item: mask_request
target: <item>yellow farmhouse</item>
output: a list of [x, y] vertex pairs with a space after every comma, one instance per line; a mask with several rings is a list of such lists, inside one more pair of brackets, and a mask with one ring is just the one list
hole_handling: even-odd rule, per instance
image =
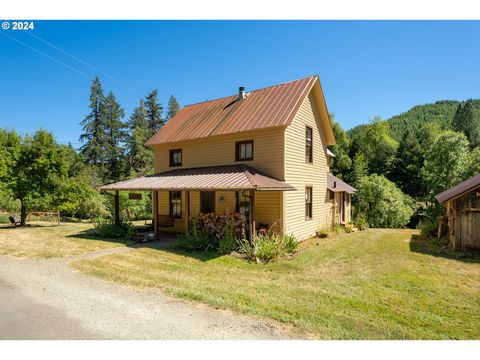
[[186, 232], [192, 220], [201, 213], [239, 213], [244, 216], [249, 234], [254, 233], [260, 229], [270, 229], [276, 232], [295, 235], [299, 240], [313, 235], [318, 228], [330, 226], [335, 223], [350, 223], [350, 197], [355, 189], [329, 173], [329, 161], [334, 155], [328, 148], [336, 143], [318, 75], [249, 92], [241, 87], [236, 95], [195, 104], [184, 107], [157, 133], [145, 144], [153, 148], [155, 175], [147, 176], [103, 186], [102, 190], [115, 191], [117, 202], [116, 220], [118, 221], [118, 191], [151, 191], [155, 236], [161, 231]]

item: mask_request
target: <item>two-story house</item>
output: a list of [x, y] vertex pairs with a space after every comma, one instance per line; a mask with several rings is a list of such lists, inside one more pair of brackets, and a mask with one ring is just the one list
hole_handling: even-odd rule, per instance
[[104, 186], [100, 189], [107, 191], [117, 191], [151, 191], [155, 234], [160, 230], [187, 231], [191, 219], [202, 213], [239, 213], [245, 216], [250, 234], [260, 227], [268, 227], [278, 232], [293, 234], [300, 240], [314, 234], [316, 229], [330, 225], [334, 222], [350, 222], [350, 194], [356, 190], [329, 174], [329, 161], [332, 154], [327, 147], [336, 144], [318, 75], [302, 79], [248, 92], [242, 87], [236, 95], [198, 103], [184, 107], [157, 133], [145, 144], [153, 148], [155, 174]]

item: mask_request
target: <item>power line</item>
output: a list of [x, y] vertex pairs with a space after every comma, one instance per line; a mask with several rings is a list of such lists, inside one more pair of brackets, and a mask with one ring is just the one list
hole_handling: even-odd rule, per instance
[[121, 85], [129, 88], [132, 89], [131, 87], [125, 84], [107, 73], [92, 65], [79, 58], [59, 47], [36, 35], [29, 31], [26, 31], [27, 34], [35, 38], [62, 53], [70, 57], [84, 65], [104, 75], [113, 81]]
[[62, 66], [67, 68], [72, 71], [89, 80], [91, 80], [91, 77], [84, 73], [70, 66], [39, 50], [15, 38], [8, 35], [4, 32], [0, 32], [0, 34], [5, 36], [18, 43], [43, 56], [61, 65]]

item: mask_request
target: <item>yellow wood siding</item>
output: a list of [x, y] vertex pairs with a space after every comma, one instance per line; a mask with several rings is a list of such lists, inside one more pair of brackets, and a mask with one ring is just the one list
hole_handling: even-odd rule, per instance
[[258, 226], [259, 223], [267, 224], [270, 226], [274, 225], [271, 229], [276, 232], [281, 232], [282, 226], [282, 208], [281, 210], [282, 192], [262, 192], [260, 191], [255, 193], [254, 212], [256, 225]]
[[[284, 196], [285, 218], [285, 228], [284, 232], [294, 234], [299, 240], [315, 234], [315, 230], [320, 227], [328, 226], [330, 205], [326, 201], [327, 174], [329, 170], [326, 153], [326, 141], [322, 129], [319, 115], [312, 93], [306, 98], [291, 125], [286, 128], [285, 135], [285, 181], [293, 186], [298, 190], [285, 192]], [[313, 163], [306, 163], [305, 156], [306, 126], [312, 127], [313, 133]], [[308, 185], [313, 188], [312, 220], [305, 219], [305, 189]]]
[[[187, 217], [186, 196], [186, 192], [182, 190], [182, 219], [174, 219], [174, 226], [166, 228], [159, 228], [163, 231], [181, 232], [185, 230], [187, 225]], [[158, 211], [159, 215], [169, 215], [170, 208], [169, 201], [169, 191], [158, 191]]]
[[[186, 168], [210, 166], [225, 165], [239, 163], [243, 163], [251, 166], [263, 171], [269, 175], [280, 180], [284, 179], [284, 160], [283, 156], [284, 152], [283, 135], [284, 128], [275, 128], [271, 129], [259, 130], [235, 134], [224, 135], [167, 144], [157, 145], [154, 146], [154, 166], [156, 172], [162, 172], [178, 168], [179, 167], [169, 167], [169, 150], [182, 148], [182, 167]], [[254, 140], [254, 159], [251, 161], [235, 162], [235, 142], [244, 140]]]

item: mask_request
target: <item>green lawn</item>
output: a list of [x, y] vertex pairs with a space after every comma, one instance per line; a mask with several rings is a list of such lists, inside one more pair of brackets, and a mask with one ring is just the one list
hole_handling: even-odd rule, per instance
[[422, 242], [414, 230], [373, 230], [343, 235], [333, 239], [312, 239], [305, 242], [298, 256], [269, 264], [256, 264], [231, 256], [217, 257], [211, 254], [189, 254], [170, 249], [144, 249], [88, 260], [75, 261], [72, 265], [84, 273], [127, 284], [144, 287], [158, 287], [173, 295], [207, 303], [215, 307], [230, 309], [250, 315], [272, 318], [294, 326], [298, 331], [325, 339], [480, 339], [480, 262], [476, 259], [455, 257], [448, 252], [442, 253]]
[[0, 255], [6, 255], [21, 258], [41, 259], [85, 254], [87, 253], [114, 247], [125, 246], [126, 240], [104, 240], [89, 236], [86, 232], [93, 227], [91, 224], [83, 223], [67, 223], [59, 225], [46, 222], [34, 222], [24, 228], [0, 227]]

